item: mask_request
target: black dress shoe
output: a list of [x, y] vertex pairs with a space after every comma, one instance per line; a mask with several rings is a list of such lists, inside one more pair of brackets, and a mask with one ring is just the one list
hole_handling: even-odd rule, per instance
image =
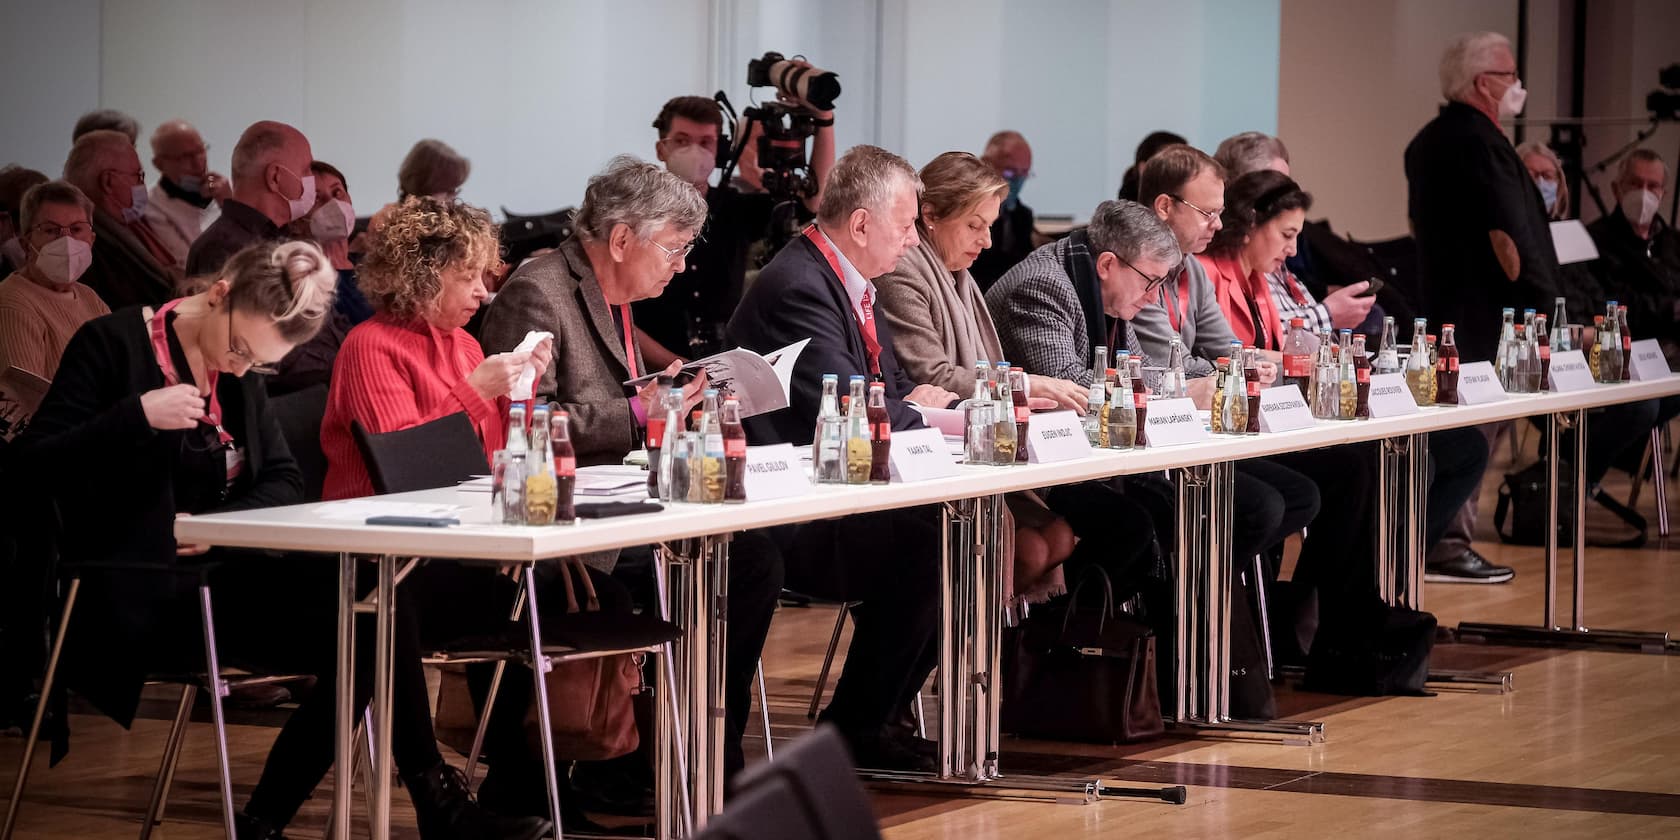
[[413, 801], [418, 829], [422, 840], [538, 840], [552, 833], [553, 827], [548, 819], [537, 816], [501, 816], [480, 805], [474, 798], [461, 771], [445, 762], [440, 762], [434, 768], [416, 776], [404, 776], [403, 781]]
[[888, 728], [888, 737], [918, 755], [937, 761], [939, 754], [939, 744], [935, 741], [920, 737], [912, 731], [907, 731], [893, 727]]
[[243, 812], [235, 814], [235, 835], [238, 840], [287, 840], [281, 829], [268, 821], [250, 816]]
[[[540, 760], [532, 762], [509, 762], [504, 759], [491, 765], [478, 791], [478, 802], [482, 808], [505, 817], [534, 817], [547, 821], [550, 813], [544, 766]], [[563, 764], [560, 768], [560, 801], [562, 828], [569, 832], [597, 834], [606, 833], [606, 828], [590, 818], [586, 812], [591, 809], [584, 805], [565, 779], [565, 768]]]
[[890, 734], [883, 729], [868, 733], [841, 732], [857, 768], [881, 770], [922, 772], [932, 773], [937, 771], [936, 760], [937, 751], [933, 756], [925, 755], [901, 737]]
[[1429, 582], [1495, 584], [1508, 582], [1515, 576], [1512, 568], [1493, 564], [1474, 550], [1468, 547], [1458, 555], [1439, 561], [1433, 561], [1426, 564], [1425, 580]]

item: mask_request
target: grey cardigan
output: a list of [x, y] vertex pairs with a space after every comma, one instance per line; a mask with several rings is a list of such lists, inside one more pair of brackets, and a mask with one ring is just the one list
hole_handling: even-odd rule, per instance
[[1186, 361], [1186, 374], [1193, 378], [1212, 374], [1214, 370], [1211, 360], [1228, 353], [1230, 343], [1235, 337], [1217, 300], [1216, 293], [1199, 260], [1187, 255], [1182, 264], [1189, 273], [1188, 306], [1178, 298], [1180, 277], [1165, 283], [1158, 293], [1158, 297], [1136, 315], [1131, 322], [1146, 353], [1160, 364], [1168, 363], [1171, 338], [1175, 332], [1166, 307], [1171, 306], [1174, 312], [1186, 311], [1176, 331], [1190, 353]]
[[875, 312], [888, 321], [892, 331], [894, 348], [901, 366], [915, 383], [935, 385], [962, 396], [968, 395], [974, 387], [973, 364], [982, 357], [992, 363], [1004, 360], [998, 335], [980, 289], [967, 269], [952, 273], [931, 246], [926, 229], [917, 224], [921, 242], [902, 256], [894, 270], [874, 281], [877, 294]]

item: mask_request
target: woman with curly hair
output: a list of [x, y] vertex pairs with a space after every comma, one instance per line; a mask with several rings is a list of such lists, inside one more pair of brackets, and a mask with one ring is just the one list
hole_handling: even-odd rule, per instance
[[351, 421], [358, 421], [370, 433], [386, 433], [413, 427], [457, 412], [468, 415], [488, 455], [505, 440], [504, 416], [508, 397], [527, 361], [534, 363], [539, 380], [549, 364], [553, 345], [546, 341], [530, 353], [504, 353], [485, 358], [480, 346], [463, 328], [489, 295], [483, 284], [484, 269], [498, 257], [497, 232], [486, 211], [465, 204], [448, 203], [429, 197], [410, 197], [397, 206], [372, 240], [358, 271], [358, 284], [377, 313], [349, 333], [337, 358], [320, 440], [329, 463], [322, 495], [329, 500], [371, 495], [374, 490], [351, 433]]

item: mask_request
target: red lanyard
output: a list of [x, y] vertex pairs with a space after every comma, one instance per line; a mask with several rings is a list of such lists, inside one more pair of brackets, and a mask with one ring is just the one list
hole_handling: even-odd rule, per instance
[[[876, 332], [873, 316], [871, 297], [866, 284], [861, 303], [862, 314], [860, 318], [854, 310], [854, 317], [864, 341], [869, 358], [870, 374], [876, 377], [881, 375], [880, 362], [881, 347]], [[826, 239], [812, 223], [802, 232], [824, 256], [845, 292], [845, 277], [838, 256]]]
[[1281, 269], [1281, 276], [1285, 283], [1286, 287], [1295, 303], [1301, 306], [1307, 306], [1311, 303], [1308, 298], [1297, 282], [1293, 274], [1286, 269]]
[[[150, 336], [156, 359], [167, 386], [171, 387], [182, 384], [167, 343], [166, 324], [167, 315], [176, 308], [182, 299], [176, 299], [160, 307], [149, 321]], [[205, 375], [208, 381], [208, 409], [199, 421], [214, 427], [222, 444], [231, 444], [234, 438], [221, 426], [221, 414], [216, 387], [218, 372], [211, 370]]]
[[636, 359], [634, 330], [631, 318], [631, 309], [629, 304], [621, 304], [620, 309], [624, 336], [626, 357], [630, 379], [636, 379], [639, 375]]
[[[1165, 287], [1161, 290], [1163, 308], [1166, 309], [1171, 325], [1175, 332], [1180, 332], [1181, 325], [1188, 317], [1189, 277], [1190, 273], [1188, 268], [1181, 268], [1178, 286], [1178, 303], [1180, 308], [1176, 310], [1169, 304]], [[1186, 257], [1191, 260], [1195, 257]]]

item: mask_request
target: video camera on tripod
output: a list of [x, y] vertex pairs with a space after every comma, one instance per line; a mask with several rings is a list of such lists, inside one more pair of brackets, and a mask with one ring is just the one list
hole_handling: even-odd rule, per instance
[[808, 143], [820, 125], [816, 113], [831, 110], [842, 89], [836, 74], [815, 67], [797, 57], [791, 60], [776, 52], [766, 52], [762, 57], [748, 61], [747, 84], [753, 87], [775, 87], [779, 100], [750, 106], [738, 117], [723, 91], [714, 96], [727, 117], [726, 125], [735, 126], [735, 135], [726, 146], [727, 157], [722, 163], [722, 183], [728, 183], [746, 148], [747, 139], [756, 133], [756, 151], [764, 189], [779, 202], [811, 198], [820, 189], [809, 163]]

